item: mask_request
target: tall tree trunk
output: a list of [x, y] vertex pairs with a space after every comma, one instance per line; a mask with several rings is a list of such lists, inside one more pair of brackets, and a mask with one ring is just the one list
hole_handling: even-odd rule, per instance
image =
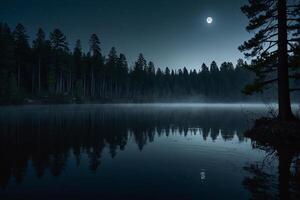
[[61, 70], [60, 72], [60, 76], [59, 89], [59, 93], [62, 93], [63, 91], [63, 75]]
[[40, 94], [41, 86], [41, 60], [39, 57], [38, 70], [38, 91]]
[[35, 71], [33, 67], [32, 68], [32, 72], [31, 85], [31, 91], [33, 96], [34, 92], [34, 88], [35, 89], [34, 87], [35, 83], [34, 85], [35, 81], [35, 75], [34, 71]]
[[73, 86], [72, 81], [72, 73], [70, 70], [69, 75], [69, 86], [68, 90], [70, 90], [67, 92], [73, 96], [73, 89], [72, 84]]
[[293, 114], [291, 110], [291, 105], [289, 88], [288, 65], [288, 54], [287, 43], [288, 45], [287, 36], [287, 13], [286, 15], [287, 7], [286, 3], [287, 4], [286, 0], [278, 0], [278, 94], [279, 114], [279, 118], [283, 121], [289, 121], [293, 119]]
[[105, 98], [106, 93], [105, 90], [105, 77], [103, 77], [102, 86], [102, 93], [101, 91], [102, 96], [101, 97]]
[[91, 72], [91, 76], [90, 89], [90, 96], [93, 97], [94, 97], [94, 73], [92, 68]]
[[20, 70], [21, 66], [20, 68], [20, 64], [18, 64], [17, 75], [17, 80], [18, 78], [17, 84], [17, 88], [20, 89], [21, 82], [20, 84], [21, 80], [21, 79], [20, 75], [21, 77], [20, 72], [21, 74]]
[[85, 73], [84, 73], [83, 77], [84, 75], [83, 82], [83, 95], [85, 98], [86, 94], [86, 75]]

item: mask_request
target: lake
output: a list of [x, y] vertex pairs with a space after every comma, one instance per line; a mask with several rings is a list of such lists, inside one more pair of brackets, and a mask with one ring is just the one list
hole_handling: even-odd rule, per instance
[[251, 127], [255, 118], [267, 114], [269, 108], [261, 104], [124, 104], [114, 105], [58, 105], [36, 106], [14, 106], [0, 107], [0, 199], [145, 199], [238, 199], [285, 199], [287, 194], [292, 199], [298, 199], [300, 195], [300, 163], [298, 157], [293, 153], [290, 165], [284, 170], [278, 167], [282, 158], [287, 156], [268, 151], [255, 145], [254, 141], [244, 137], [244, 131]]

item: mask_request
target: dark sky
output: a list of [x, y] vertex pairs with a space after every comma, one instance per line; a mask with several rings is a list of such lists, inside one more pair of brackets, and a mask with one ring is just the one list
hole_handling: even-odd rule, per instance
[[[30, 36], [34, 36], [37, 28], [41, 27], [47, 32], [51, 31], [58, 26], [66, 35], [72, 48], [76, 39], [81, 39], [83, 43], [84, 49], [88, 48], [88, 39], [91, 34], [95, 33], [99, 35], [101, 39], [103, 51], [105, 55], [113, 45], [120, 52], [125, 53], [130, 64], [136, 59], [137, 55], [141, 52], [145, 55], [146, 59], [154, 61], [156, 66], [176, 68], [185, 66], [189, 68], [199, 68], [203, 62], [210, 64], [211, 60], [216, 60], [218, 64], [224, 61], [231, 61], [235, 63], [237, 59], [244, 56], [236, 49], [249, 35], [245, 30], [247, 20], [240, 10], [241, 5], [245, 4], [247, 0], [0, 0], [0, 21], [8, 22], [11, 26], [15, 26], [17, 22], [23, 23], [26, 27]], [[211, 16], [214, 20], [213, 24], [207, 24], [205, 18]]]

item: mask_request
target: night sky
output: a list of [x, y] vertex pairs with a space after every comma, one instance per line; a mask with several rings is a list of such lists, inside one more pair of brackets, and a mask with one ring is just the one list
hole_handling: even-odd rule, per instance
[[[60, 28], [66, 35], [71, 48], [73, 48], [76, 39], [81, 39], [84, 49], [88, 51], [88, 40], [91, 34], [95, 33], [99, 35], [102, 43], [103, 54], [107, 54], [111, 47], [115, 46], [119, 52], [125, 53], [131, 65], [140, 52], [144, 54], [147, 60], [152, 60], [157, 66], [175, 68], [181, 67], [194, 68], [199, 68], [204, 61], [208, 64], [214, 59], [219, 64], [224, 61], [231, 61], [235, 63], [238, 58], [244, 57], [236, 48], [250, 36], [245, 30], [247, 19], [239, 9], [247, 0], [1, 0], [0, 11], [0, 21], [9, 23], [10, 26], [15, 26], [19, 21], [26, 27], [31, 38], [35, 35], [37, 29], [41, 27], [48, 33], [55, 28]], [[211, 24], [207, 24], [206, 19], [210, 15], [215, 21]]]

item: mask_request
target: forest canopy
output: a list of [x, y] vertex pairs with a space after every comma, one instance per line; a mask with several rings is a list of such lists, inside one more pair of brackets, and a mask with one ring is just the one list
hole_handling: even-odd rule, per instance
[[243, 86], [252, 81], [253, 75], [246, 70], [248, 64], [240, 58], [235, 66], [230, 62], [224, 62], [219, 67], [214, 60], [210, 65], [203, 64], [197, 69], [189, 70], [185, 67], [178, 69], [156, 67], [153, 62], [147, 61], [141, 52], [133, 66], [129, 66], [125, 55], [117, 52], [116, 48], [112, 47], [108, 55], [103, 55], [101, 49], [101, 42], [97, 34], [92, 34], [89, 40], [89, 52], [83, 52], [80, 39], [76, 41], [75, 47], [71, 50], [65, 34], [59, 29], [53, 30], [47, 38], [45, 33], [41, 28], [37, 30], [36, 37], [30, 40], [25, 27], [19, 23], [13, 30], [5, 23], [0, 23], [0, 82], [1, 103], [15, 103], [22, 102], [26, 99], [41, 99], [62, 98], [83, 101], [87, 100], [104, 101], [148, 101], [162, 99], [176, 100], [186, 98], [197, 97], [197, 100], [216, 99], [223, 101], [231, 100], [235, 101], [242, 100], [246, 98], [242, 93]]

